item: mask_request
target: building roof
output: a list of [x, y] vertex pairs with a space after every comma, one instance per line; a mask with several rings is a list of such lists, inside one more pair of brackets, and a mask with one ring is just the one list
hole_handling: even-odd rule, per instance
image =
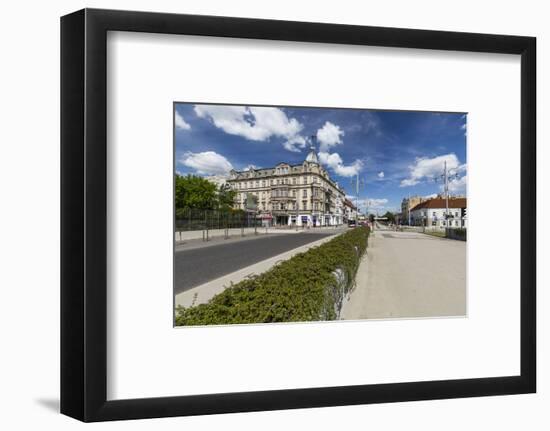
[[[442, 208], [446, 208], [446, 200], [443, 198], [436, 198], [434, 199], [430, 199], [420, 203], [410, 210], [413, 211], [426, 208], [427, 209]], [[467, 208], [467, 198], [453, 198], [449, 197], [448, 204], [449, 208]]]

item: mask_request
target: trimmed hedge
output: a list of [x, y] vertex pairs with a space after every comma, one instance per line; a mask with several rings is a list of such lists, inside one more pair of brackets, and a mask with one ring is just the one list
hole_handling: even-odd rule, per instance
[[466, 241], [467, 239], [467, 229], [465, 228], [448, 228], [445, 230], [445, 234], [447, 238], [452, 239]]
[[358, 227], [321, 245], [311, 249], [277, 265], [265, 273], [244, 280], [229, 287], [221, 293], [213, 297], [208, 303], [186, 308], [179, 306], [176, 311], [176, 326], [193, 325], [259, 323], [331, 320], [337, 319], [344, 295], [353, 287], [356, 272], [361, 258], [367, 247], [369, 229], [365, 227]]

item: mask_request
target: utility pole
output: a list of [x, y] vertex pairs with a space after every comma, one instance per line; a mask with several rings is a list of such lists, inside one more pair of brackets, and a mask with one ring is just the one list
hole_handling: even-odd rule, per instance
[[411, 210], [410, 197], [410, 193], [409, 191], [407, 205], [408, 211], [407, 209], [408, 217], [408, 226], [412, 225], [411, 224]]
[[[356, 215], [355, 220], [357, 225], [358, 217], [358, 212], [359, 210], [358, 206], [359, 190], [361, 186], [365, 186], [365, 181], [359, 179], [359, 175], [357, 172], [355, 182], [355, 188], [356, 192], [355, 195], [356, 211]], [[368, 206], [368, 200], [367, 202], [367, 208]]]
[[446, 221], [446, 227], [448, 227], [449, 219], [449, 213], [448, 194], [448, 180], [447, 167], [447, 163], [445, 159], [444, 164], [444, 174], [445, 180], [444, 184], [446, 203], [446, 217], [445, 215]]
[[442, 173], [441, 177], [443, 180], [446, 205], [446, 207], [445, 218], [446, 222], [445, 226], [448, 227], [448, 220], [450, 219], [449, 208], [449, 179], [456, 179], [460, 176], [456, 173], [450, 175], [448, 170], [447, 167], [447, 161], [444, 161], [444, 169], [443, 174]]

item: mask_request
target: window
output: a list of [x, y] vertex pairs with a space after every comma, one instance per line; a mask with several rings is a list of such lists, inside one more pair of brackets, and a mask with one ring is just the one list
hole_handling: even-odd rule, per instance
[[457, 217], [458, 219], [459, 215], [458, 211], [457, 210], [455, 213], [455, 217]]
[[436, 213], [434, 210], [433, 215], [433, 217], [436, 217]]
[[296, 177], [294, 177], [293, 180], [292, 184], [295, 185], [296, 183]]
[[307, 189], [303, 189], [303, 198], [307, 198]]

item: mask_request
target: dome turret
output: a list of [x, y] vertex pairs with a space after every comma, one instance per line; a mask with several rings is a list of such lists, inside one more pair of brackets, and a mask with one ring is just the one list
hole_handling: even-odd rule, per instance
[[316, 152], [315, 151], [315, 147], [311, 146], [310, 149], [310, 151], [306, 158], [306, 162], [314, 163], [319, 164], [319, 163]]

